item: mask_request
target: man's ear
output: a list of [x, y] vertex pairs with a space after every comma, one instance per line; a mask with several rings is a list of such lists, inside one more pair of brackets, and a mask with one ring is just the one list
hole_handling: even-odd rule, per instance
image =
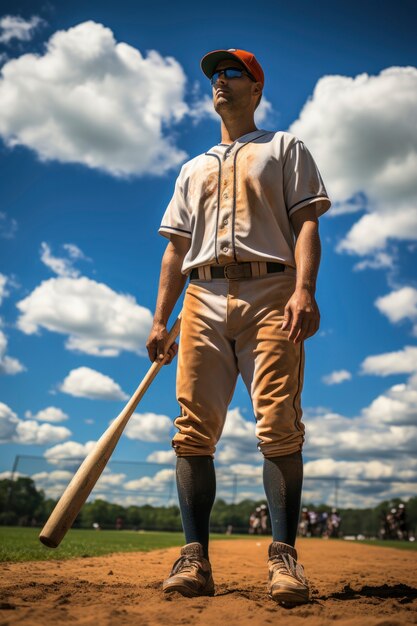
[[261, 101], [262, 97], [262, 83], [260, 82], [256, 82], [255, 84], [254, 82], [252, 89], [253, 95], [257, 95], [258, 97], [258, 99], [255, 106], [255, 110], [257, 109]]

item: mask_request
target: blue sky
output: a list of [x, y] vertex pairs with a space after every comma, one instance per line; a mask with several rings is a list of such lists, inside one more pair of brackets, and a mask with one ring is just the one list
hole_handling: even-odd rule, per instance
[[[46, 456], [40, 471], [25, 468], [47, 490], [66, 476], [51, 475], [59, 457], [83, 456], [120, 410], [148, 369], [144, 346], [155, 304], [160, 261], [167, 241], [156, 233], [182, 163], [219, 142], [219, 122], [211, 108], [209, 84], [199, 69], [199, 59], [210, 49], [235, 47], [253, 50], [265, 70], [266, 82], [258, 127], [290, 131], [304, 140], [315, 157], [334, 205], [320, 220], [322, 256], [317, 297], [322, 319], [320, 331], [306, 342], [306, 365], [303, 403], [307, 437], [305, 450], [306, 476], [328, 475], [356, 479], [340, 496], [342, 503], [364, 505], [389, 496], [412, 496], [417, 479], [417, 425], [417, 284], [415, 272], [417, 242], [417, 133], [416, 129], [417, 81], [415, 33], [416, 5], [411, 2], [354, 2], [341, 7], [329, 2], [298, 2], [296, 9], [283, 2], [270, 2], [248, 3], [211, 3], [209, 8], [181, 2], [144, 6], [122, 0], [115, 6], [92, 1], [66, 3], [2, 2], [0, 18], [0, 156], [1, 316], [0, 339], [0, 473], [10, 471], [16, 454]], [[170, 462], [171, 419], [177, 415], [174, 365], [163, 370], [143, 400], [113, 456], [128, 461]], [[261, 460], [257, 451], [250, 401], [242, 384], [238, 384], [217, 458], [219, 473], [251, 476]], [[123, 493], [122, 502], [141, 501], [127, 490], [155, 489], [156, 494], [172, 477], [169, 470], [153, 479], [109, 471], [106, 479]], [[326, 499], [319, 483], [307, 492], [311, 499]], [[396, 485], [381, 481], [396, 478], [406, 481]], [[368, 486], [362, 479], [381, 480]]]

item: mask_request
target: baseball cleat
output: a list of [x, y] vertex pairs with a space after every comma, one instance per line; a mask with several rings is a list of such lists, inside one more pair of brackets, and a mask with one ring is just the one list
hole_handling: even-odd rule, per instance
[[269, 558], [268, 563], [269, 573], [268, 592], [270, 597], [275, 601], [281, 604], [290, 605], [295, 605], [307, 603], [310, 599], [308, 583], [302, 565], [297, 563], [297, 552], [293, 547], [281, 542], [272, 542], [269, 547]]
[[184, 596], [191, 597], [206, 595], [214, 595], [215, 588], [210, 564], [208, 560], [204, 558], [202, 544], [194, 542], [184, 546], [181, 550], [181, 556], [174, 564], [171, 572], [169, 576], [163, 583], [163, 590], [165, 593], [178, 592]]

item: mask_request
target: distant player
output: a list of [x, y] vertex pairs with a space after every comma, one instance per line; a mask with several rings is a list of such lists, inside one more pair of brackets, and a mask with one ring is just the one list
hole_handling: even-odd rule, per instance
[[[315, 293], [321, 250], [317, 219], [331, 207], [326, 190], [313, 158], [302, 141], [289, 133], [257, 129], [253, 116], [262, 96], [264, 73], [254, 54], [241, 49], [211, 51], [202, 59], [201, 68], [211, 83], [214, 108], [221, 118], [221, 142], [185, 164], [178, 177], [173, 196], [163, 218], [159, 232], [170, 239], [163, 257], [154, 322], [147, 345], [151, 361], [161, 358], [167, 338], [167, 322], [189, 276], [183, 308], [177, 377], [177, 398], [182, 412], [175, 422], [178, 431], [172, 440], [177, 457], [177, 485], [186, 544], [163, 586], [165, 592], [177, 591], [190, 597], [215, 593], [208, 549], [210, 514], [215, 496], [214, 452], [224, 425], [227, 410], [240, 372], [252, 399], [259, 449], [264, 456], [264, 485], [270, 513], [273, 541], [269, 548], [269, 594], [275, 601], [295, 604], [309, 601], [309, 588], [294, 547], [298, 522], [303, 472], [302, 449], [304, 438], [301, 403], [304, 367], [304, 341], [319, 329], [320, 316]], [[176, 345], [171, 349], [168, 362], [175, 356]]]

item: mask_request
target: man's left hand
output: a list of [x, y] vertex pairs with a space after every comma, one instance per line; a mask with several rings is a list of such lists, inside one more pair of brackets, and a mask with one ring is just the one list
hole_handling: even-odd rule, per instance
[[294, 343], [298, 343], [314, 335], [318, 330], [320, 323], [320, 313], [313, 293], [306, 288], [297, 288], [287, 303], [284, 312], [284, 321], [281, 328], [284, 330], [290, 328], [288, 339]]

